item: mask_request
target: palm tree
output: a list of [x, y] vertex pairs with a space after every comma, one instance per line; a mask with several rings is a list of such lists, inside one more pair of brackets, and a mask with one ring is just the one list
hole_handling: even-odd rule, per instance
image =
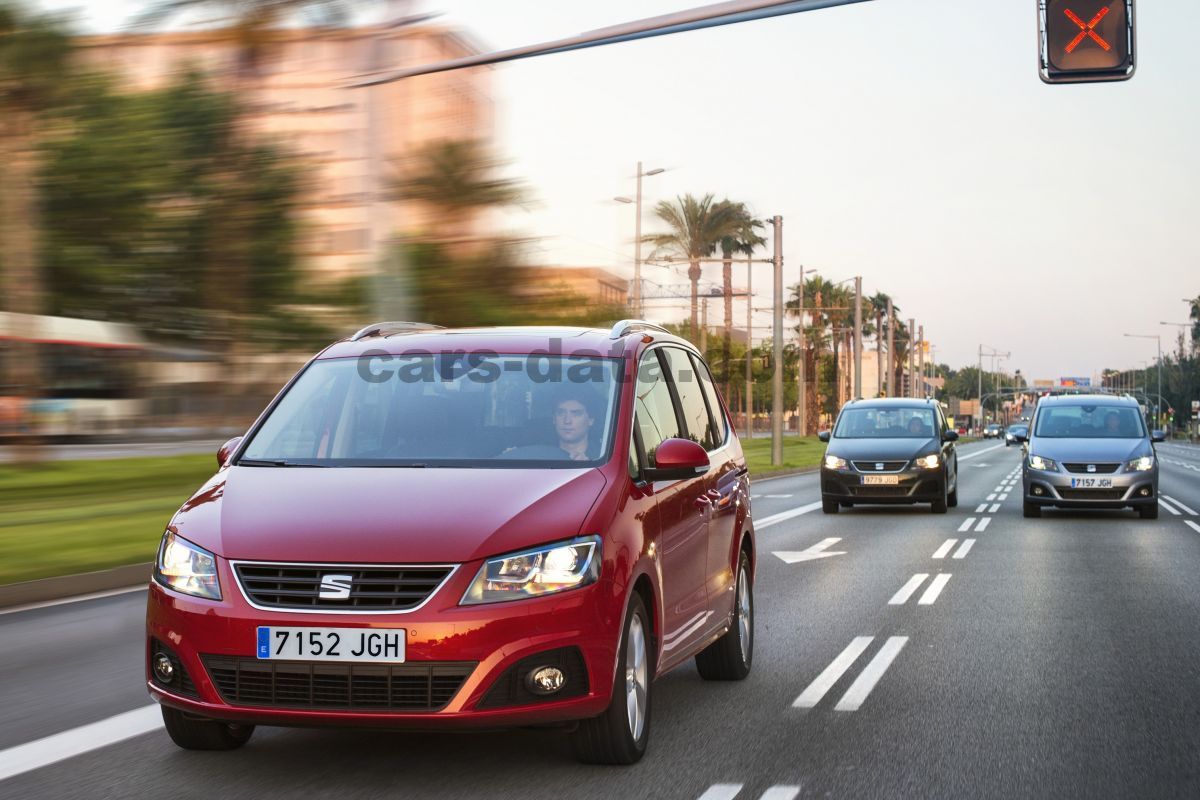
[[660, 201], [655, 208], [655, 215], [670, 228], [668, 233], [647, 235], [644, 240], [656, 246], [651, 258], [663, 253], [685, 258], [689, 263], [688, 276], [691, 283], [691, 300], [690, 323], [693, 342], [698, 338], [698, 286], [701, 275], [701, 261], [714, 253], [723, 237], [736, 235], [743, 226], [738, 210], [742, 206], [725, 201], [715, 202], [711, 193], [698, 199], [689, 193], [676, 198], [676, 202]]
[[[888, 303], [892, 299], [887, 293], [877, 292], [869, 298], [870, 305], [874, 310], [875, 320], [875, 330], [877, 338], [877, 351], [882, 359], [882, 344], [886, 339], [892, 321], [887, 318]], [[893, 353], [888, 352], [885, 369], [886, 381], [889, 393], [895, 396], [894, 372], [892, 366], [894, 362]], [[893, 300], [893, 314], [899, 313], [899, 307], [895, 305]], [[883, 389], [882, 384], [879, 388], [881, 393]]]
[[460, 227], [473, 213], [486, 209], [522, 203], [527, 191], [516, 181], [493, 176], [500, 163], [488, 153], [484, 144], [476, 140], [445, 140], [430, 143], [418, 153], [410, 166], [392, 181], [391, 192], [395, 199], [420, 201], [436, 209], [434, 228]]
[[[733, 319], [732, 261], [735, 254], [750, 256], [756, 248], [765, 244], [767, 239], [757, 234], [756, 229], [763, 227], [763, 222], [752, 217], [743, 203], [735, 203], [735, 214], [738, 221], [738, 228], [732, 233], [721, 238], [722, 268], [724, 305], [723, 355], [725, 364], [724, 377], [725, 397], [730, 397], [731, 381], [731, 346]], [[747, 330], [748, 343], [752, 332]]]
[[[52, 17], [32, 17], [7, 2], [0, 2], [0, 263], [0, 294], [7, 310], [36, 316], [44, 310], [43, 283], [40, 267], [40, 229], [38, 185], [40, 132], [47, 112], [53, 108], [68, 70], [71, 45], [69, 36]], [[8, 383], [19, 396], [35, 398], [43, 382], [36, 344], [13, 343], [4, 364]], [[20, 460], [36, 460], [41, 453], [35, 444], [19, 455]], [[36, 339], [36, 330], [30, 330], [28, 339]]]
[[[817, 414], [813, 413], [822, 407], [820, 392], [820, 373], [818, 367], [827, 352], [833, 356], [834, 393], [836, 397], [839, 376], [837, 359], [852, 296], [847, 287], [837, 285], [818, 275], [814, 275], [804, 282], [804, 308], [809, 324], [804, 327], [805, 350], [803, 354], [806, 379], [805, 405], [808, 430], [805, 434], [815, 431], [819, 422]], [[794, 286], [786, 307], [787, 314], [794, 318], [799, 317], [799, 286]]]
[[1194, 348], [1200, 347], [1200, 296], [1190, 301], [1190, 318], [1192, 321], [1191, 337]]

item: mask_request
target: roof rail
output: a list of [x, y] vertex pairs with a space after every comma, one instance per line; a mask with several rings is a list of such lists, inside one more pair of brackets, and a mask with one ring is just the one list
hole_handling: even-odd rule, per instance
[[618, 322], [613, 326], [608, 337], [614, 340], [633, 332], [638, 331], [652, 331], [664, 333], [671, 333], [665, 327], [642, 320], [638, 319], [626, 319]]
[[443, 329], [443, 326], [420, 322], [396, 321], [386, 321], [374, 323], [362, 328], [350, 337], [349, 341], [355, 342], [371, 336], [385, 336], [395, 333], [406, 331], [417, 331]]

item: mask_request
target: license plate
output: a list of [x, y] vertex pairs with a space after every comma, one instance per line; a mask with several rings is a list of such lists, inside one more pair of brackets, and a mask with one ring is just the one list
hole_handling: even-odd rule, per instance
[[399, 663], [405, 662], [406, 629], [350, 628], [319, 628], [262, 626], [257, 628], [256, 657], [261, 660]]
[[863, 475], [861, 480], [863, 485], [899, 485], [899, 475]]
[[1113, 483], [1111, 478], [1071, 478], [1071, 488], [1112, 488]]

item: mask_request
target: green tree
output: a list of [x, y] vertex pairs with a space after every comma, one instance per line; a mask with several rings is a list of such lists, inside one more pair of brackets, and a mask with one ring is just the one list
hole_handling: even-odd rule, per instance
[[1200, 295], [1190, 301], [1190, 318], [1192, 322], [1191, 336], [1193, 348], [1200, 348]]
[[676, 202], [660, 201], [655, 208], [655, 214], [668, 228], [667, 233], [651, 234], [644, 239], [656, 247], [650, 258], [663, 254], [685, 258], [689, 262], [688, 276], [691, 283], [690, 338], [698, 342], [698, 291], [702, 260], [712, 255], [724, 237], [735, 237], [745, 230], [744, 206], [726, 201], [716, 202], [712, 193], [700, 198], [687, 194], [676, 198]]

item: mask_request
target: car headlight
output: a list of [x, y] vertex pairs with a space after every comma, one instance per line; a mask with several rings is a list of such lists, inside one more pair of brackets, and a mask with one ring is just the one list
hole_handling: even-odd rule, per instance
[[824, 458], [824, 464], [827, 469], [840, 470], [847, 468], [847, 462], [845, 459], [831, 455], [826, 455]]
[[1148, 471], [1153, 469], [1155, 464], [1155, 460], [1153, 456], [1144, 456], [1127, 462], [1126, 469], [1130, 471]]
[[481, 568], [460, 602], [461, 605], [467, 605], [521, 599], [582, 587], [595, 582], [600, 574], [599, 536], [590, 536], [566, 542], [511, 554], [488, 560]]
[[1050, 459], [1035, 455], [1029, 455], [1029, 465], [1032, 469], [1046, 471], [1056, 471], [1057, 467], [1056, 462]]
[[212, 553], [178, 536], [168, 530], [163, 537], [158, 554], [154, 575], [158, 582], [176, 591], [193, 596], [217, 600], [221, 600], [221, 595], [215, 557]]
[[933, 469], [940, 466], [940, 459], [938, 454], [930, 454], [916, 459], [917, 466], [928, 469]]

